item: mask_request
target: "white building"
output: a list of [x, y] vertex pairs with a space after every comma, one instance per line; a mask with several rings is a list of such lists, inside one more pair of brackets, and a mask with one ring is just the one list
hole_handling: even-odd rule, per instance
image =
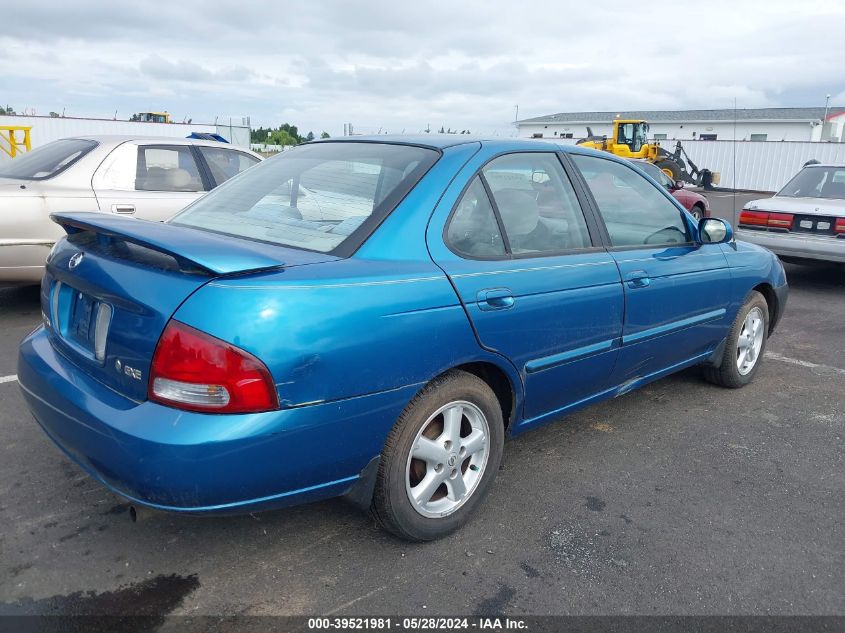
[[726, 140], [765, 141], [824, 141], [845, 142], [845, 107], [833, 107], [775, 108], [662, 111], [575, 112], [554, 114], [517, 121], [518, 136], [524, 138], [549, 138], [576, 141], [587, 136], [587, 127], [591, 128], [594, 135], [612, 135], [612, 121], [617, 118], [647, 120], [650, 125], [650, 137], [656, 140]]

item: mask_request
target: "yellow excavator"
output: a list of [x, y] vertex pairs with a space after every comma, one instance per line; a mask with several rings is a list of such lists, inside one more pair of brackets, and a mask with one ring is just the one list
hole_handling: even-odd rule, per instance
[[688, 156], [680, 141], [677, 141], [674, 153], [667, 152], [656, 142], [649, 143], [648, 139], [649, 123], [643, 120], [614, 119], [613, 124], [613, 133], [612, 137], [594, 135], [591, 128], [587, 127], [587, 137], [577, 141], [577, 145], [608, 152], [623, 158], [644, 160], [653, 163], [674, 181], [682, 181], [707, 188], [714, 184], [718, 184], [718, 174], [706, 169], [700, 170]]

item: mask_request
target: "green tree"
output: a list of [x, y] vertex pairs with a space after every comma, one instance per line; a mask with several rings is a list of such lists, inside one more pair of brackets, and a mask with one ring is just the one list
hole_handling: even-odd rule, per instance
[[299, 135], [297, 126], [285, 123], [276, 128], [270, 128], [260, 127], [251, 131], [251, 142], [256, 143], [265, 143], [289, 145], [295, 145], [303, 142], [307, 139]]
[[327, 132], [323, 131], [320, 136], [321, 139], [326, 139], [330, 138], [330, 136]]
[[294, 137], [289, 133], [281, 128], [272, 132], [270, 138], [270, 143], [273, 144], [286, 146], [299, 144], [299, 139]]
[[313, 141], [315, 138], [313, 131], [309, 131], [307, 135], [306, 136], [306, 141]]

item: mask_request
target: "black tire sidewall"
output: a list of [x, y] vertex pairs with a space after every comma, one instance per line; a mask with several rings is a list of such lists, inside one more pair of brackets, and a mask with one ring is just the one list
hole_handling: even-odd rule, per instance
[[[721, 367], [722, 374], [729, 382], [739, 386], [750, 384], [760, 367], [767, 347], [769, 322], [768, 304], [760, 293], [754, 291], [748, 298], [738, 313], [730, 332], [726, 345]], [[736, 352], [738, 340], [744, 322], [749, 312], [756, 307], [761, 309], [763, 317], [764, 337], [758, 357], [751, 371], [744, 375], [740, 373], [736, 363]]]
[[679, 180], [681, 173], [679, 166], [673, 161], [666, 160], [656, 162], [656, 166], [662, 170], [664, 169], [668, 169], [672, 172], [671, 177], [674, 181]]
[[[488, 385], [476, 376], [465, 372], [454, 371], [436, 380], [412, 401], [400, 417], [392, 433], [396, 433], [395, 441], [390, 444], [390, 449], [383, 454], [378, 486], [383, 497], [387, 497], [388, 512], [393, 531], [405, 538], [423, 541], [439, 538], [461, 527], [486, 496], [494, 480], [502, 458], [504, 431], [501, 407], [495, 395]], [[406, 467], [408, 457], [417, 434], [422, 426], [435, 411], [446, 403], [460, 400], [467, 401], [479, 407], [486, 418], [490, 432], [488, 438], [488, 460], [481, 480], [470, 498], [454, 513], [442, 518], [430, 518], [420, 515], [413, 507], [406, 491]]]

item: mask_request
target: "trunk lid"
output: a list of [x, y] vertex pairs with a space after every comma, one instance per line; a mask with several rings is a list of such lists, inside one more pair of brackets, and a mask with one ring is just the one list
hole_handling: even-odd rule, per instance
[[146, 400], [149, 371], [155, 347], [166, 324], [178, 307], [195, 291], [213, 279], [233, 275], [244, 275], [272, 268], [295, 266], [337, 259], [333, 256], [243, 240], [190, 228], [96, 213], [63, 213], [50, 216], [67, 232], [67, 237], [59, 242], [48, 260], [41, 292], [42, 312], [52, 344], [84, 371], [112, 389], [136, 401]]
[[810, 234], [837, 238], [836, 228], [837, 218], [845, 218], [845, 200], [821, 198], [797, 198], [776, 196], [772, 198], [752, 201], [745, 206], [748, 210], [790, 214], [794, 216], [789, 226], [779, 227], [778, 232], [787, 232], [803, 234]]

